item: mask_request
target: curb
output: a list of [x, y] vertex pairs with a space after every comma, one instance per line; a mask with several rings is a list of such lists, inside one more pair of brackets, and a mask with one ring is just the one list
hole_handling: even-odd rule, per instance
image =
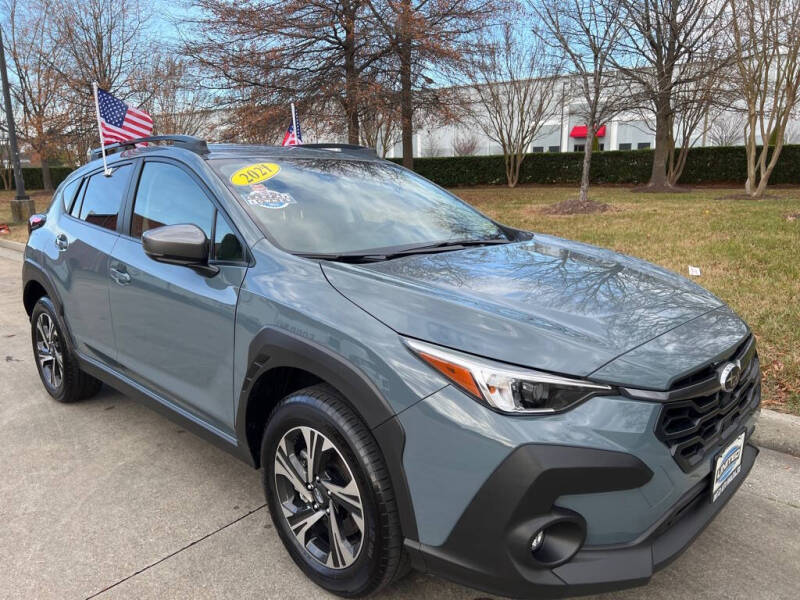
[[795, 456], [800, 458], [800, 417], [767, 409], [762, 409], [752, 440], [758, 446]]
[[24, 252], [25, 244], [18, 242], [7, 240], [0, 239], [0, 247], [9, 249], [14, 250], [21, 253]]

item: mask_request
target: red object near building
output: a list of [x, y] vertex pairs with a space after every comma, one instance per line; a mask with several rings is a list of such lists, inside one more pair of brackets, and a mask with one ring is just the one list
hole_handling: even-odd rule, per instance
[[[587, 138], [587, 126], [583, 125], [573, 127], [570, 133], [570, 137], [575, 138]], [[604, 137], [606, 132], [606, 127], [607, 126], [603, 125], [598, 128], [595, 137]]]

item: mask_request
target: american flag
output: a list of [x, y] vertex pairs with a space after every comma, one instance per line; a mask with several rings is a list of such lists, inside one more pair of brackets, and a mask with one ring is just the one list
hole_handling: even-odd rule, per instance
[[297, 131], [295, 136], [294, 122], [290, 125], [285, 134], [282, 144], [284, 146], [301, 145], [302, 141], [301, 130], [299, 122], [297, 122]]
[[101, 131], [104, 145], [136, 139], [149, 136], [153, 129], [153, 121], [148, 113], [129, 106], [106, 91], [98, 88], [97, 93], [97, 102]]

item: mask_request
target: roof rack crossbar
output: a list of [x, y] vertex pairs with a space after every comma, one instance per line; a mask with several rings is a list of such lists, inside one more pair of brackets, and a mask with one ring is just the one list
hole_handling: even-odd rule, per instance
[[309, 143], [307, 144], [302, 144], [295, 147], [302, 148], [323, 149], [347, 152], [353, 152], [366, 153], [372, 155], [376, 155], [375, 149], [359, 145], [340, 143]]
[[[192, 135], [163, 135], [144, 137], [108, 145], [105, 148], [106, 155], [112, 154], [127, 149], [135, 147], [136, 144], [147, 142], [172, 142], [172, 144], [200, 155], [204, 155], [209, 153], [208, 147], [205, 140], [193, 136]], [[102, 156], [102, 148], [91, 149], [90, 160], [95, 160]]]

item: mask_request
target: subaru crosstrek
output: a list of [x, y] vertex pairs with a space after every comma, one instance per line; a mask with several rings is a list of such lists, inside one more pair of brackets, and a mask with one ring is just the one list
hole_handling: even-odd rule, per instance
[[752, 331], [722, 301], [693, 282], [657, 266], [603, 249], [498, 224], [431, 182], [362, 148], [343, 145], [276, 147], [208, 144], [195, 138], [174, 136], [137, 148], [129, 144], [109, 148], [108, 173], [97, 158], [70, 175], [59, 187], [46, 214], [32, 217], [23, 270], [25, 308], [30, 316], [33, 348], [42, 382], [54, 399], [69, 403], [95, 394], [102, 382], [150, 404], [264, 472], [263, 485], [275, 529], [299, 568], [322, 588], [349, 597], [375, 592], [413, 567], [490, 592], [509, 596], [553, 597], [640, 586], [682, 552], [724, 506], [751, 470], [758, 451], [750, 442], [760, 405], [761, 375]]

